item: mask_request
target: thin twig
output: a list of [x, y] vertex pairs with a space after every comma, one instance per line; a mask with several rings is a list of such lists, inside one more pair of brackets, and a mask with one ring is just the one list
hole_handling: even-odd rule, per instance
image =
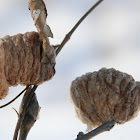
[[29, 91], [31, 92], [26, 93], [26, 98], [24, 99], [24, 103], [20, 114], [19, 115], [19, 116], [16, 127], [14, 134], [13, 140], [17, 140], [18, 134], [22, 121], [23, 121], [26, 110], [34, 94], [34, 93], [38, 86], [37, 85], [33, 85], [35, 86]]
[[14, 134], [13, 140], [17, 140], [18, 134], [21, 124], [23, 120], [23, 117], [21, 116], [19, 116], [16, 126]]
[[20, 93], [13, 99], [9, 102], [1, 106], [0, 107], [1, 108], [3, 108], [7, 106], [13, 102], [21, 95], [31, 86], [29, 85]]
[[106, 131], [110, 131], [117, 122], [113, 120], [109, 121], [108, 121], [103, 124], [95, 129], [86, 134], [85, 134], [82, 132], [78, 133], [80, 134], [78, 135], [76, 140], [88, 140], [96, 136], [101, 133]]
[[64, 46], [69, 40], [73, 33], [82, 22], [95, 8], [104, 0], [100, 0], [92, 6], [85, 14], [85, 15], [82, 16], [82, 17], [72, 29], [65, 37], [61, 44], [59, 46], [57, 50], [56, 51], [56, 55], [58, 55], [61, 50]]

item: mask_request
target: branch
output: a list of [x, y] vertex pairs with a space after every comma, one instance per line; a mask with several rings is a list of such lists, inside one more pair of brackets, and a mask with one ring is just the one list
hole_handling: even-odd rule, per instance
[[56, 51], [56, 55], [60, 54], [59, 53], [66, 43], [67, 43], [74, 32], [86, 17], [99, 5], [103, 0], [100, 0], [92, 6], [85, 14], [85, 15], [82, 16], [82, 17], [72, 29], [65, 37], [61, 44], [59, 46], [57, 50]]
[[105, 132], [106, 131], [110, 131], [117, 122], [113, 120], [112, 121], [108, 121], [103, 124], [95, 129], [86, 134], [85, 134], [82, 132], [79, 133], [76, 140], [88, 140], [96, 136], [101, 133]]
[[16, 100], [19, 96], [23, 94], [24, 92], [25, 91], [31, 86], [29, 85], [20, 93], [13, 99], [9, 102], [4, 105], [0, 106], [0, 108], [3, 108], [7, 106]]
[[16, 127], [14, 134], [13, 140], [17, 140], [19, 130], [21, 126], [21, 124], [23, 120], [27, 109], [29, 105], [31, 100], [33, 97], [34, 93], [38, 86], [34, 85], [34, 87], [30, 90], [29, 88], [26, 92], [26, 93], [23, 98], [21, 103], [19, 116]]

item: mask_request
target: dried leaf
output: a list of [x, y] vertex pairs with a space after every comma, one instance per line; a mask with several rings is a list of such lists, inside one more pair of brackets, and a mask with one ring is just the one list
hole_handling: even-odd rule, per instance
[[49, 61], [54, 64], [55, 64], [55, 58], [56, 56], [54, 48], [50, 46], [49, 40], [48, 37], [53, 37], [53, 36], [52, 32], [50, 28], [47, 24], [46, 20], [47, 16], [47, 10], [45, 4], [43, 0], [29, 0], [29, 8], [31, 12], [32, 17], [35, 23], [35, 25], [37, 29], [41, 39], [43, 42], [43, 58], [42, 62], [44, 63], [48, 63]]
[[[27, 136], [30, 130], [33, 126], [38, 118], [40, 110], [40, 107], [37, 100], [36, 94], [35, 93], [31, 100], [26, 110], [24, 115], [22, 114], [24, 109], [24, 105], [25, 101], [28, 96], [25, 94], [23, 98], [21, 103], [19, 112], [19, 116], [23, 116], [22, 123], [21, 121], [20, 131], [19, 140], [26, 139]], [[21, 119], [20, 117], [19, 119]], [[29, 95], [29, 92], [28, 93]]]

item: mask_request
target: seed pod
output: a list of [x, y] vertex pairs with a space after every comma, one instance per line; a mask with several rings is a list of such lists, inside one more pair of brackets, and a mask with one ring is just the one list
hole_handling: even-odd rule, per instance
[[87, 124], [88, 127], [88, 131], [94, 128], [99, 126], [107, 121], [111, 120], [115, 120], [118, 124], [122, 124], [134, 118], [137, 114], [140, 108], [140, 82], [135, 82], [132, 76], [114, 69], [109, 69], [103, 68], [98, 71], [92, 73], [88, 73], [82, 76], [77, 78], [72, 82], [70, 92], [71, 99], [74, 105], [77, 116], [83, 123]]
[[17, 86], [18, 84], [23, 85], [27, 85], [29, 84], [34, 85], [38, 85], [46, 81], [51, 79], [55, 73], [54, 64], [53, 66], [50, 62], [45, 64], [41, 63], [42, 55], [42, 46], [43, 42], [40, 39], [38, 33], [34, 32], [28, 32], [24, 34], [20, 34], [13, 36], [7, 36], [1, 39], [0, 40], [0, 99], [2, 99], [7, 95], [8, 91], [8, 87], [13, 86]]

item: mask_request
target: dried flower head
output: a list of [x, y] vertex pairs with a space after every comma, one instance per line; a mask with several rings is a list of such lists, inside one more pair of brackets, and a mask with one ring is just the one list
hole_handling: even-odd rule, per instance
[[111, 120], [115, 120], [118, 124], [122, 124], [134, 118], [139, 110], [140, 106], [140, 83], [134, 81], [133, 77], [125, 73], [118, 71], [114, 69], [109, 69], [103, 68], [98, 71], [92, 73], [88, 73], [82, 76], [77, 78], [72, 82], [70, 92], [71, 90], [71, 99], [74, 104], [77, 116], [83, 123], [87, 124], [88, 128], [88, 131], [95, 127], [96, 127], [102, 124], [107, 121]]
[[51, 64], [53, 63], [41, 63], [42, 55], [42, 45], [43, 43], [40, 38], [37, 32], [28, 32], [24, 34], [20, 34], [13, 36], [7, 36], [1, 39], [0, 40], [0, 99], [2, 99], [7, 95], [8, 91], [8, 87], [13, 86], [17, 86], [18, 84], [25, 85], [31, 84], [32, 85], [38, 85], [45, 81], [46, 81], [52, 78], [55, 73], [54, 65]]

